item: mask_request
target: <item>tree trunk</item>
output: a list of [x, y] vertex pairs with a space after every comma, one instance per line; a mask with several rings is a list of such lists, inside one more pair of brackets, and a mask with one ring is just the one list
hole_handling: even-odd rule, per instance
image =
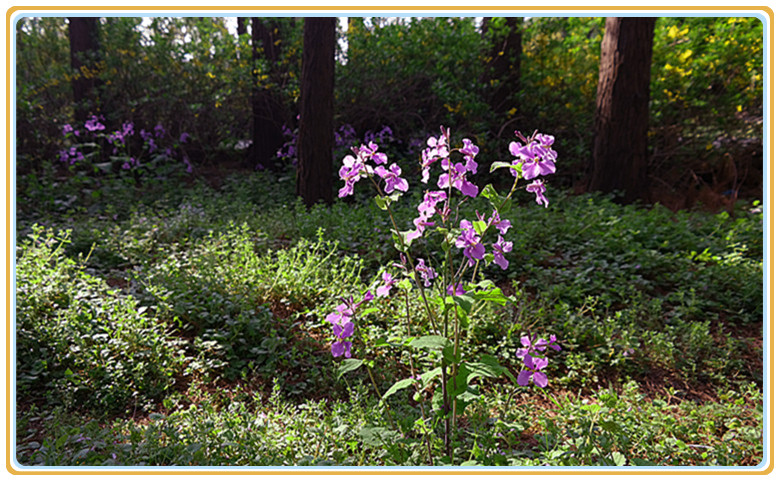
[[246, 27], [245, 18], [243, 17], [237, 17], [237, 35], [240, 36], [245, 34], [246, 32]]
[[588, 167], [588, 191], [621, 191], [619, 202], [626, 202], [647, 199], [647, 164], [648, 160], [647, 141], [649, 118], [650, 78], [655, 18], [626, 18], [608, 17], [606, 21], [605, 34], [601, 46], [601, 56], [597, 94], [597, 105], [594, 128], [594, 139], [591, 163]]
[[75, 120], [81, 122], [85, 121], [89, 115], [97, 112], [99, 106], [98, 91], [99, 81], [97, 77], [99, 57], [98, 17], [69, 17], [68, 21], [71, 61], [71, 66], [74, 71], [74, 76], [71, 82], [72, 86], [74, 104]]
[[300, 112], [299, 133], [297, 143], [297, 193], [308, 207], [319, 201], [331, 203], [333, 199], [332, 174], [334, 135], [333, 121], [334, 111], [334, 78], [335, 62], [336, 18], [307, 18], [304, 22], [303, 50], [302, 55]]
[[[519, 90], [519, 81], [521, 58], [521, 30], [518, 19], [514, 17], [505, 17], [502, 22], [498, 22], [493, 18], [485, 17], [482, 22], [481, 31], [483, 36], [491, 35], [491, 49], [482, 80], [488, 87], [487, 99], [492, 110], [496, 113], [504, 116], [513, 106], [512, 95]], [[492, 23], [498, 23], [498, 30], [491, 26]]]
[[[281, 168], [276, 155], [283, 143], [282, 127], [284, 123], [285, 113], [284, 101], [275, 89], [281, 42], [279, 26], [276, 21], [252, 17], [252, 49], [253, 83], [251, 101], [253, 116], [252, 145], [249, 155], [253, 164], [276, 170]], [[262, 69], [259, 62], [262, 57], [269, 69]]]

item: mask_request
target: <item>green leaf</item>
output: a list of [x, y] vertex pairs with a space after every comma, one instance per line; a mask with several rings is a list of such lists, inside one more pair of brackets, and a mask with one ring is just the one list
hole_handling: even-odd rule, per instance
[[614, 451], [611, 455], [612, 460], [616, 466], [625, 466], [627, 461], [626, 462], [626, 457], [622, 454], [618, 452]]
[[480, 220], [472, 221], [472, 225], [477, 235], [481, 236], [486, 231], [488, 227], [486, 223], [485, 222]]
[[[491, 173], [497, 169], [505, 167], [512, 167], [512, 164], [508, 162], [498, 161], [491, 164], [490, 171]], [[484, 188], [485, 192], [486, 188]]]
[[396, 231], [392, 229], [391, 232], [394, 243], [394, 247], [400, 252], [405, 252], [411, 245], [411, 241], [408, 241], [408, 234], [413, 233], [414, 230], [403, 231], [399, 234], [403, 237], [400, 239], [397, 235]]
[[364, 365], [365, 361], [362, 359], [348, 358], [343, 360], [338, 368], [338, 379], [347, 373], [355, 370], [359, 368]]
[[462, 295], [453, 296], [452, 298], [459, 307], [467, 314], [471, 312], [475, 299], [472, 295], [472, 292], [469, 292]]
[[362, 439], [365, 444], [374, 447], [379, 447], [392, 442], [397, 438], [398, 434], [395, 432], [382, 427], [365, 427], [360, 430], [358, 434]]
[[360, 316], [363, 317], [369, 314], [374, 313], [380, 311], [380, 309], [376, 307], [370, 307], [372, 308], [368, 308], [362, 312]]
[[631, 458], [630, 460], [630, 464], [636, 466], [655, 466], [656, 464], [652, 462], [645, 459], [639, 458]]
[[420, 379], [423, 385], [426, 386], [434, 379], [442, 374], [442, 369], [439, 367], [430, 370], [420, 375]]
[[384, 400], [395, 393], [408, 387], [412, 385], [414, 381], [412, 378], [407, 378], [397, 382], [389, 388], [383, 396]]
[[414, 339], [410, 342], [410, 346], [417, 348], [439, 349], [444, 347], [448, 342], [448, 341], [445, 337], [437, 335], [428, 335], [420, 337]]
[[375, 197], [375, 201], [378, 206], [381, 210], [388, 210], [389, 204], [389, 199], [385, 196], [378, 195]]

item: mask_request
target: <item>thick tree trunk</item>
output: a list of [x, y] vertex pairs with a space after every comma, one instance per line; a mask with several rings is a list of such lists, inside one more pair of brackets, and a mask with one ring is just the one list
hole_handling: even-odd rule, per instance
[[[281, 97], [274, 89], [277, 78], [275, 70], [280, 57], [280, 46], [281, 42], [279, 26], [274, 20], [252, 17], [252, 45], [253, 83], [251, 101], [253, 115], [252, 146], [250, 153], [250, 157], [253, 164], [276, 170], [281, 168], [276, 156], [277, 152], [283, 143], [282, 127], [285, 119], [285, 113], [284, 103]], [[263, 57], [270, 70], [265, 72], [259, 68], [259, 61]]]
[[649, 92], [655, 18], [623, 18], [611, 17], [606, 19], [605, 35], [602, 42], [594, 133], [594, 140], [591, 164], [588, 168], [588, 191], [621, 191], [620, 202], [629, 202], [646, 199], [648, 193], [647, 184], [647, 140], [649, 120]]
[[334, 111], [334, 85], [336, 25], [336, 18], [305, 18], [302, 59], [299, 135], [297, 142], [297, 193], [308, 207], [320, 201], [331, 203], [333, 199], [332, 174], [334, 135], [333, 121]]
[[68, 22], [71, 59], [71, 66], [74, 71], [74, 76], [71, 82], [73, 93], [75, 120], [82, 122], [91, 114], [96, 113], [99, 105], [98, 90], [99, 82], [97, 76], [97, 67], [99, 56], [98, 17], [69, 17]]

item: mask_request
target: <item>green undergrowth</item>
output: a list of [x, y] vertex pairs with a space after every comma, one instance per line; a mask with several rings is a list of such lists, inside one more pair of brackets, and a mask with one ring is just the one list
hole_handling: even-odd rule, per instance
[[[340, 374], [330, 352], [332, 333], [324, 318], [345, 296], [361, 297], [397, 259], [389, 241], [391, 225], [373, 202], [362, 198], [307, 209], [268, 172], [227, 179], [219, 190], [203, 184], [96, 189], [77, 180], [56, 188], [23, 182], [17, 211], [16, 304], [17, 457], [20, 463], [38, 465], [423, 465], [429, 462], [418, 404], [402, 390], [390, 397], [388, 406], [378, 405], [373, 382], [382, 393], [405, 374], [408, 357], [427, 358], [425, 353], [399, 351], [403, 338], [425, 332], [425, 326], [404, 322], [405, 305], [422, 314], [421, 301], [397, 294], [373, 301], [372, 310], [357, 321], [356, 349], [374, 363], [374, 381], [364, 370]], [[434, 457], [436, 464], [521, 465], [754, 465], [762, 460], [762, 426], [763, 215], [761, 205], [738, 202], [733, 213], [673, 212], [659, 206], [620, 206], [608, 196], [552, 194], [548, 210], [520, 203], [507, 214], [513, 225], [506, 238], [514, 243], [507, 272], [494, 267], [478, 274], [494, 280], [513, 301], [503, 308], [478, 310], [464, 333], [464, 353], [493, 353], [514, 376], [521, 366], [514, 354], [523, 333], [555, 333], [564, 351], [550, 358], [550, 394], [519, 388], [512, 379], [496, 380], [461, 419], [453, 461]], [[416, 212], [414, 199], [395, 204], [395, 218], [406, 230]], [[478, 200], [459, 209], [484, 209]]]

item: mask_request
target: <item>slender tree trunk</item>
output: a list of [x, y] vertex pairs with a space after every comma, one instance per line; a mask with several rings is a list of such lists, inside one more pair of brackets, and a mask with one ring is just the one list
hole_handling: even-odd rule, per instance
[[651, 66], [655, 18], [623, 18], [611, 17], [606, 19], [605, 35], [602, 42], [594, 133], [594, 140], [591, 164], [588, 168], [588, 190], [605, 192], [622, 191], [619, 202], [629, 202], [646, 199], [648, 194], [647, 181], [649, 107]]
[[333, 190], [332, 183], [334, 135], [334, 85], [336, 26], [336, 18], [305, 18], [302, 59], [299, 136], [297, 142], [297, 193], [308, 207], [320, 201], [328, 203], [333, 202]]
[[493, 111], [498, 114], [504, 115], [513, 107], [512, 95], [519, 90], [519, 76], [521, 60], [521, 29], [518, 18], [506, 16], [501, 24], [502, 32], [495, 31], [491, 24], [495, 19], [486, 16], [482, 21], [481, 30], [483, 36], [492, 35], [491, 40], [492, 44], [491, 49], [482, 80], [488, 87], [487, 99]]
[[246, 34], [246, 25], [245, 18], [243, 17], [237, 17], [237, 35], [240, 36]]
[[99, 59], [98, 17], [68, 17], [71, 60], [71, 66], [74, 72], [74, 76], [71, 82], [73, 94], [75, 119], [80, 122], [85, 120], [92, 113], [96, 113], [99, 107], [97, 68]]
[[[277, 152], [283, 143], [282, 127], [285, 119], [285, 109], [283, 99], [275, 90], [277, 76], [277, 64], [280, 58], [280, 46], [281, 42], [279, 24], [274, 20], [252, 17], [252, 45], [253, 83], [251, 101], [253, 115], [252, 146], [249, 154], [253, 164], [276, 170], [281, 168], [276, 156]], [[260, 68], [260, 59], [264, 59], [268, 67], [267, 71]]]

